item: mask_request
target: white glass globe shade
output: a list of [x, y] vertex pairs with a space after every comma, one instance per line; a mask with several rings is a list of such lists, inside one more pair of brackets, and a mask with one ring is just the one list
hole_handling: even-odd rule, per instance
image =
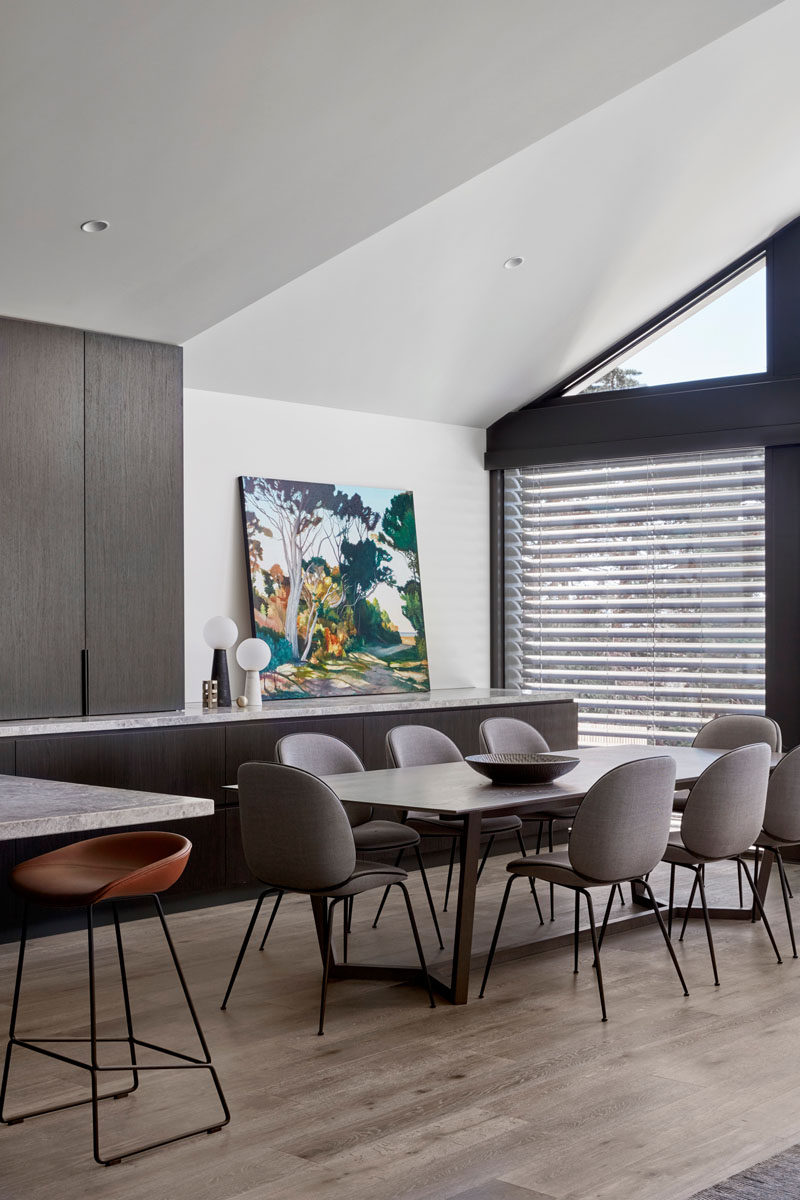
[[266, 668], [271, 658], [271, 652], [266, 642], [258, 638], [251, 638], [243, 641], [236, 650], [236, 658], [240, 667], [247, 671], [260, 671]]
[[203, 636], [206, 643], [211, 649], [228, 649], [236, 642], [238, 631], [236, 624], [231, 618], [223, 616], [216, 616], [207, 621], [203, 629]]

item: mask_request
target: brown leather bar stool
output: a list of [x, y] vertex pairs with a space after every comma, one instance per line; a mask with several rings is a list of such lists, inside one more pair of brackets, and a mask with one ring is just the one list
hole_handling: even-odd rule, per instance
[[[165, 919], [158, 893], [175, 884], [187, 864], [192, 844], [183, 836], [166, 832], [141, 831], [107, 835], [69, 845], [21, 863], [11, 872], [10, 885], [25, 899], [16, 978], [0, 1097], [0, 1122], [11, 1126], [25, 1119], [88, 1103], [92, 1106], [94, 1159], [103, 1166], [121, 1162], [123, 1158], [204, 1132], [213, 1133], [229, 1123], [230, 1115]], [[20, 1038], [15, 1035], [27, 935], [28, 909], [30, 903], [51, 907], [86, 908], [88, 941], [90, 1037]], [[196, 1058], [135, 1037], [117, 901], [130, 898], [152, 898], [204, 1056]], [[223, 1110], [223, 1120], [104, 1158], [99, 1142], [99, 1101], [111, 1098], [117, 1099], [136, 1090], [140, 1071], [180, 1069], [209, 1070]], [[91, 1097], [6, 1117], [4, 1112], [12, 1052], [16, 1046], [89, 1070], [91, 1077]], [[94, 908], [102, 902], [111, 902], [118, 954], [127, 1032], [124, 1037], [97, 1037], [97, 1023], [94, 934]], [[97, 1052], [99, 1043], [127, 1043], [131, 1061], [120, 1065], [99, 1065]], [[133, 1085], [101, 1096], [97, 1085], [102, 1072], [130, 1073]], [[151, 1049], [180, 1061], [146, 1066], [137, 1061], [136, 1047]], [[91, 1046], [89, 1063], [60, 1052], [61, 1045], [86, 1042]]]

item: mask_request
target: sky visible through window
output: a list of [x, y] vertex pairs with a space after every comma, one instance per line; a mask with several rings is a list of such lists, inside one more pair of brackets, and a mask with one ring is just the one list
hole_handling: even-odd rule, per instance
[[678, 323], [668, 328], [648, 346], [618, 359], [611, 369], [612, 378], [607, 380], [594, 376], [576, 388], [575, 392], [655, 385], [762, 372], [766, 370], [766, 270], [763, 261], [755, 270]]

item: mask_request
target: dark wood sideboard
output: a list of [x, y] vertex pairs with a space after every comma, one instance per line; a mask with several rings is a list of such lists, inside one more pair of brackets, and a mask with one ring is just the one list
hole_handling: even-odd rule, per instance
[[[272, 761], [277, 740], [289, 732], [304, 731], [331, 734], [349, 743], [371, 770], [385, 767], [384, 739], [389, 728], [405, 722], [432, 725], [449, 735], [464, 753], [477, 752], [480, 721], [490, 716], [513, 716], [533, 724], [556, 750], [571, 747], [577, 743], [577, 706], [570, 700], [528, 701], [522, 696], [519, 703], [462, 707], [426, 708], [424, 712], [405, 710], [309, 717], [261, 719], [174, 726], [0, 738], [0, 773], [31, 777], [214, 798], [214, 816], [176, 822], [170, 827], [192, 839], [194, 849], [186, 873], [170, 893], [170, 904], [188, 906], [220, 902], [254, 893], [256, 886], [247, 869], [241, 847], [237, 793], [224, 790], [224, 784], [235, 782], [239, 765], [250, 760]], [[88, 835], [84, 834], [0, 843], [0, 937], [16, 937], [21, 905], [4, 883], [14, 863]], [[449, 845], [443, 841], [441, 847], [429, 846], [430, 853]]]

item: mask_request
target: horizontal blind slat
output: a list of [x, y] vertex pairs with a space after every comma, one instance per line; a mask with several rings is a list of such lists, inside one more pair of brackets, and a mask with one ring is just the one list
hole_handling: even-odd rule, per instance
[[580, 730], [583, 741], [687, 743], [700, 724], [719, 712], [764, 712], [764, 452], [759, 448], [508, 471], [505, 475], [505, 610], [507, 683], [522, 687], [550, 686], [576, 695], [580, 702]]

